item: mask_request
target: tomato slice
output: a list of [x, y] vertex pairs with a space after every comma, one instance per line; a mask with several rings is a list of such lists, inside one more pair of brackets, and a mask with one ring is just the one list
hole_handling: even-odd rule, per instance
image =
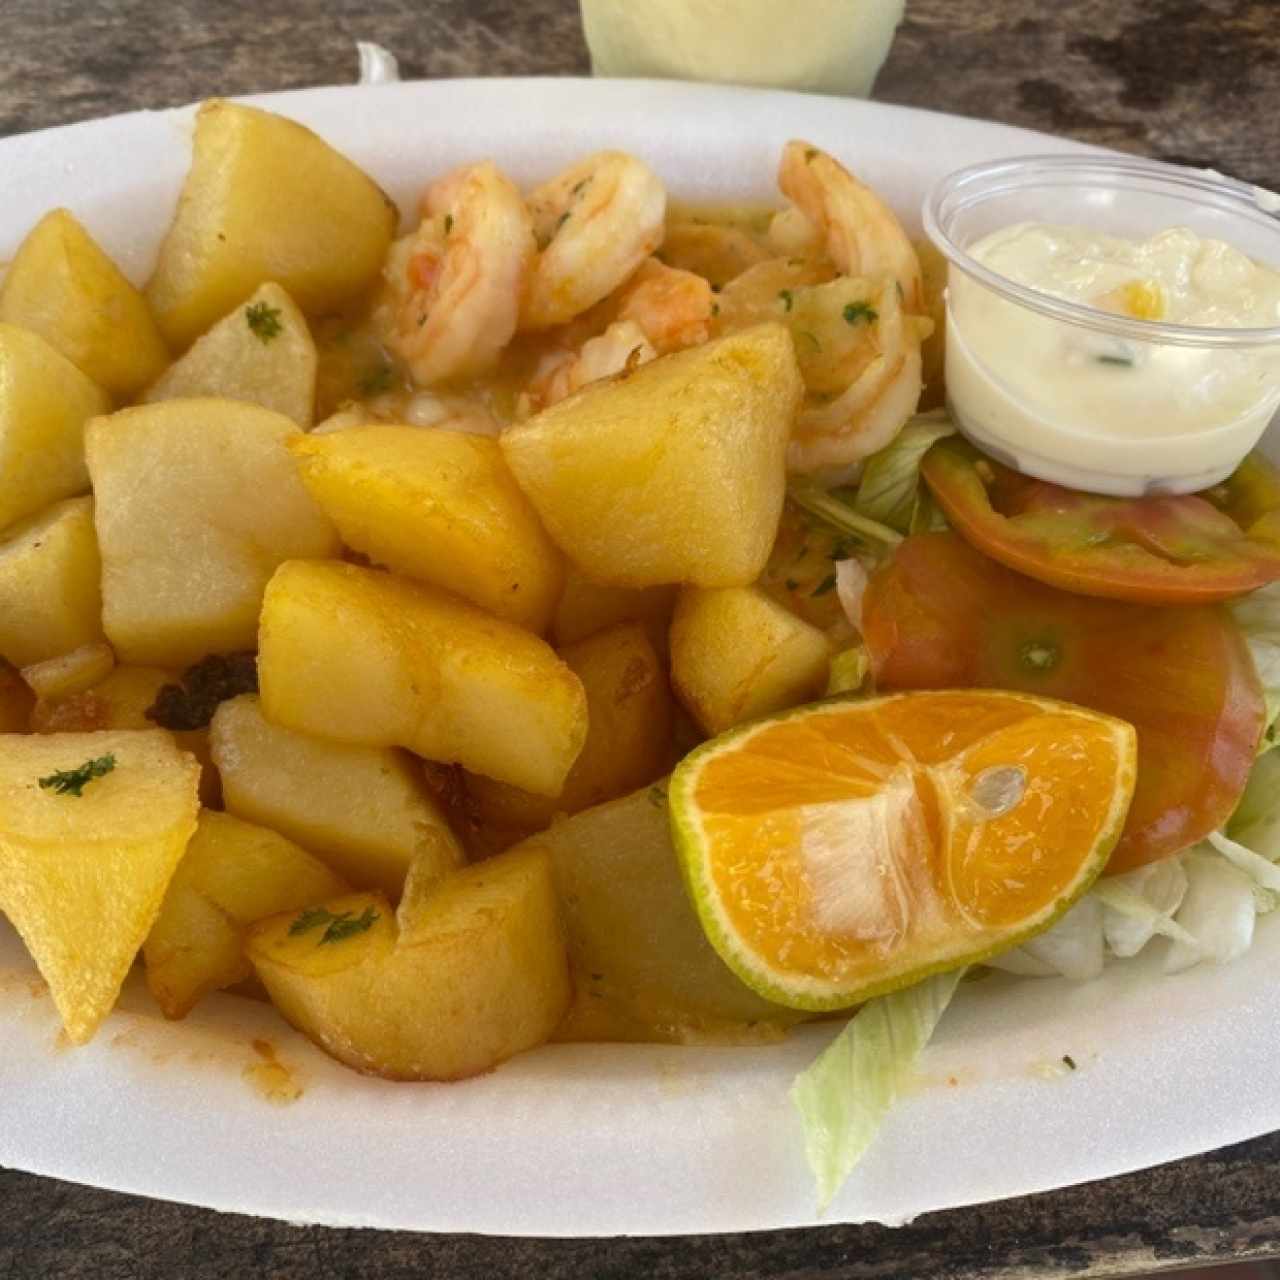
[[1210, 605], [1168, 609], [1084, 597], [1056, 590], [1000, 566], [951, 533], [912, 535], [899, 546], [892, 560], [872, 575], [863, 600], [863, 633], [880, 690], [968, 687], [1010, 689], [1062, 699], [1114, 715], [1135, 725], [1138, 736], [1138, 780], [1126, 825], [1107, 870], [1126, 871], [1178, 851], [1220, 828], [1235, 808], [1251, 770], [1264, 721], [1263, 693], [1242, 636], [1225, 611]]
[[1125, 499], [1086, 494], [1024, 476], [983, 455], [970, 443], [954, 436], [936, 444], [925, 457], [921, 471], [938, 503], [957, 532], [987, 555], [1032, 578], [1074, 593], [1151, 604], [1207, 603], [1232, 598], [1280, 578], [1280, 476], [1261, 455], [1251, 455], [1228, 482], [1203, 494]]

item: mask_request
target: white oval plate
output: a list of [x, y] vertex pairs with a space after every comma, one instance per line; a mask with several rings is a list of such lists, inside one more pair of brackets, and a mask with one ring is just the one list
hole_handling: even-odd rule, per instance
[[[553, 1236], [714, 1232], [799, 1226], [819, 1222], [787, 1086], [833, 1032], [809, 1027], [781, 1046], [752, 1049], [558, 1045], [523, 1056], [482, 1079], [459, 1085], [398, 1085], [363, 1077], [336, 1066], [256, 1002], [215, 996], [179, 1025], [162, 1021], [135, 974], [118, 1009], [87, 1048], [63, 1048], [52, 1008], [15, 936], [0, 931], [0, 1165], [152, 1196], [298, 1221], [408, 1229]], [[902, 1223], [921, 1213], [1097, 1180], [1280, 1128], [1280, 983], [1280, 930], [1266, 921], [1252, 952], [1233, 966], [1162, 978], [1155, 963], [1115, 970], [1090, 985], [994, 978], [963, 988], [927, 1054], [920, 1079], [823, 1220]], [[780, 145], [795, 135], [832, 149], [913, 220], [926, 186], [945, 170], [999, 155], [1083, 148], [1009, 127], [850, 100], [694, 85], [553, 80], [482, 80], [316, 89], [255, 99], [308, 124], [369, 169], [409, 209], [423, 179], [455, 163], [490, 155], [520, 180], [531, 180], [597, 146], [619, 147], [644, 155], [683, 197], [769, 197]], [[1, 141], [0, 261], [48, 207], [69, 205], [136, 279], [145, 277], [187, 164], [191, 111], [128, 115]], [[294, 1105], [270, 1106], [245, 1072], [261, 1061], [253, 1040], [269, 1041], [305, 1089]], [[1066, 1053], [1079, 1065], [1074, 1073], [1044, 1078]]]

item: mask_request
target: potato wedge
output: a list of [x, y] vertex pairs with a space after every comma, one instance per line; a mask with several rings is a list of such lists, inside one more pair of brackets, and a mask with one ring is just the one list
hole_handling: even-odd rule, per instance
[[564, 1015], [570, 1000], [568, 967], [549, 863], [545, 853], [506, 854], [457, 872], [423, 895], [408, 890], [397, 921], [384, 897], [358, 894], [326, 904], [325, 912], [279, 914], [251, 928], [246, 954], [281, 1014], [332, 1056], [360, 1070], [396, 1079], [455, 1080], [475, 1075], [547, 1040]]
[[143, 946], [148, 987], [167, 1018], [183, 1018], [204, 995], [251, 977], [252, 969], [242, 951], [247, 926], [267, 916], [324, 901], [349, 892], [350, 887], [317, 858], [275, 832], [226, 814], [206, 810], [200, 814], [197, 828], [171, 880], [160, 911]]
[[145, 716], [146, 710], [153, 705], [162, 686], [178, 680], [178, 673], [162, 668], [123, 665], [114, 667], [100, 679], [85, 689], [48, 694], [39, 698], [32, 716], [31, 731], [37, 733], [87, 732], [110, 729], [153, 729], [158, 727]]
[[94, 503], [90, 497], [63, 500], [8, 529], [0, 539], [0, 656], [21, 668], [53, 658], [102, 639], [102, 608], [100, 592], [100, 559], [94, 524]]
[[[30, 731], [39, 734], [77, 733], [111, 730], [155, 731], [158, 727], [145, 713], [155, 702], [162, 687], [180, 680], [178, 673], [159, 668], [127, 666], [112, 667], [103, 678], [86, 688], [38, 698], [30, 716]], [[220, 804], [219, 779], [211, 758], [208, 729], [169, 732], [179, 748], [193, 755], [201, 766], [200, 799], [205, 806]]]
[[713, 589], [684, 588], [678, 599], [671, 630], [672, 682], [678, 697], [708, 735], [715, 735], [743, 721], [782, 710], [816, 698], [825, 690], [830, 664], [830, 645], [822, 632], [796, 616], [754, 586]]
[[576, 990], [573, 1012], [556, 1037], [562, 1039], [632, 1039], [674, 1041], [709, 1039], [752, 1041], [776, 1036], [805, 1015], [770, 1004], [743, 985], [721, 960], [707, 940], [688, 900], [669, 832], [665, 790], [657, 785], [561, 821], [508, 852], [543, 850], [550, 856], [563, 911]]
[[114, 652], [102, 641], [82, 646], [66, 654], [22, 668], [22, 678], [37, 697], [43, 701], [65, 698], [89, 688], [105, 679], [115, 666]]
[[207, 656], [254, 648], [264, 587], [278, 563], [293, 557], [328, 556], [338, 551], [337, 535], [300, 483], [284, 442], [299, 429], [284, 417], [253, 405], [221, 399], [175, 400], [126, 409], [89, 423], [85, 447], [96, 496], [96, 521], [102, 553], [103, 626], [122, 662], [185, 667]]
[[664, 670], [639, 623], [623, 623], [561, 650], [561, 658], [582, 682], [587, 701], [588, 729], [585, 743], [557, 798], [541, 796], [473, 774], [468, 780], [468, 788], [479, 822], [506, 830], [531, 832], [547, 825], [556, 813], [571, 814], [632, 791], [666, 773], [674, 763], [671, 753], [673, 703]]
[[[166, 887], [196, 825], [198, 768], [193, 758], [179, 750], [167, 733], [156, 731], [12, 736], [0, 739], [0, 908], [18, 930], [47, 984], [71, 1042], [87, 1042], [112, 1007], [126, 975], [159, 910]], [[90, 762], [98, 762], [99, 777], [79, 773], [81, 793], [68, 778]]]
[[455, 593], [497, 616], [537, 632], [545, 630], [563, 583], [563, 562], [510, 473], [495, 439], [450, 431], [393, 425], [371, 425], [290, 440], [289, 445], [309, 492], [334, 523], [344, 543], [397, 573]]
[[376, 570], [336, 562], [292, 561], [278, 568], [265, 593], [259, 638], [259, 674], [263, 712], [272, 722], [303, 732], [368, 746], [403, 746], [429, 759], [460, 763], [469, 769], [547, 796], [558, 794], [587, 734], [587, 709], [582, 683], [541, 639], [447, 595]]
[[656, 360], [632, 372], [595, 383], [528, 420], [506, 429], [500, 442], [509, 465], [552, 537], [585, 574], [599, 583], [633, 587], [686, 582], [704, 586], [740, 585], [753, 581], [765, 566], [783, 504], [786, 446], [802, 390], [791, 337], [780, 324], [765, 324]]
[[246, 694], [222, 704], [215, 713], [210, 731], [212, 755], [221, 778], [226, 809], [242, 819], [276, 830], [325, 861], [353, 886], [378, 889], [394, 899], [399, 896], [409, 867], [415, 863], [442, 876], [462, 862], [461, 849], [441, 811], [432, 800], [411, 757], [398, 750], [333, 742], [280, 727], [265, 720], [258, 697]]
[[106, 393], [36, 333], [0, 322], [0, 529], [44, 509], [50, 503], [86, 492], [90, 488], [83, 443], [85, 424], [91, 417], [107, 412], [111, 403]]
[[164, 335], [180, 351], [268, 280], [276, 282], [309, 314], [337, 310], [375, 283], [399, 219], [395, 206], [366, 174], [311, 131], [293, 121], [253, 107], [214, 99], [204, 104], [197, 113], [192, 162], [146, 294]]
[[56, 209], [45, 215], [20, 245], [0, 285], [0, 320], [38, 333], [100, 387], [118, 399], [128, 399], [162, 372], [171, 356], [145, 300], [68, 209]]
[[281, 414], [305, 430], [313, 426], [317, 362], [317, 351], [305, 318], [286, 291], [274, 283], [267, 283], [211, 327], [147, 389], [141, 399], [146, 403], [175, 399], [212, 397], [252, 403]]
[[671, 585], [640, 589], [604, 586], [593, 582], [570, 565], [565, 573], [565, 583], [552, 620], [550, 635], [553, 644], [559, 649], [623, 622], [641, 622], [655, 650], [665, 663], [668, 647], [668, 631], [678, 589]]

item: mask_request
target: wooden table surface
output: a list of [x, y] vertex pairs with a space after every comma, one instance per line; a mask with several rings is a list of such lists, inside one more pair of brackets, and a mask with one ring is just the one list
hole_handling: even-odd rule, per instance
[[[502, 1276], [682, 1278], [938, 1278], [1106, 1276], [1280, 1253], [1280, 1134], [1102, 1184], [923, 1218], [909, 1228], [841, 1227], [724, 1237], [545, 1242], [305, 1228], [153, 1202], [0, 1169], [0, 1276], [108, 1280], [265, 1276], [278, 1280], [317, 1280], [331, 1276], [493, 1278]], [[1132, 151], [1211, 167], [1280, 189], [1280, 1], [1264, 0], [908, 0], [908, 15], [876, 90], [877, 98], [1017, 123]], [[573, 0], [270, 0], [4, 0], [0, 13], [0, 136], [137, 107], [169, 106], [204, 96], [346, 82], [354, 77], [354, 39], [375, 39], [397, 52], [405, 77], [583, 73], [589, 68]]]

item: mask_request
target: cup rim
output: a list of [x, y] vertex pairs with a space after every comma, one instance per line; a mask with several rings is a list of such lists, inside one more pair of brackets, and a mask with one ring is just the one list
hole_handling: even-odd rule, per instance
[[1056, 186], [1066, 178], [1074, 178], [1082, 185], [1128, 188], [1139, 180], [1190, 196], [1273, 229], [1280, 259], [1280, 199], [1275, 214], [1266, 209], [1268, 193], [1246, 183], [1214, 172], [1134, 157], [1099, 155], [1064, 156], [1032, 154], [971, 165], [952, 172], [933, 184], [922, 204], [924, 232], [951, 264], [1001, 296], [1050, 318], [1141, 342], [1207, 348], [1241, 348], [1280, 345], [1280, 324], [1245, 328], [1186, 325], [1122, 316], [1079, 302], [1062, 299], [1007, 278], [978, 261], [952, 238], [949, 228], [959, 209], [1009, 191], [1036, 187], [1052, 177]]

